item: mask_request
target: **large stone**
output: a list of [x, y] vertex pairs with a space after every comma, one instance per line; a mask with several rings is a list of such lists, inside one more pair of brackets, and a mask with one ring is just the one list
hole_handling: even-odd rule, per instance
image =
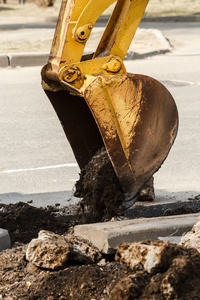
[[197, 222], [189, 232], [182, 236], [180, 244], [188, 248], [196, 248], [200, 253], [200, 217]]
[[127, 264], [132, 270], [137, 271], [146, 271], [150, 273], [153, 269], [157, 269], [162, 268], [162, 266], [170, 265], [170, 264], [174, 257], [175, 252], [173, 247], [176, 247], [167, 241], [164, 242], [160, 241], [149, 241], [145, 242], [137, 242], [121, 244], [118, 249], [116, 255], [116, 260]]
[[43, 230], [39, 232], [37, 239], [33, 239], [29, 244], [26, 253], [26, 259], [30, 262], [39, 267], [50, 269], [59, 269], [64, 267], [72, 261], [78, 261], [84, 264], [92, 263], [100, 261], [102, 257], [98, 249], [89, 242], [81, 238], [71, 235], [61, 236], [57, 234], [47, 231]]
[[58, 269], [62, 267], [66, 264], [70, 257], [72, 248], [71, 244], [67, 243], [64, 237], [53, 233], [48, 231], [41, 230], [38, 235], [38, 239], [33, 239], [29, 244], [26, 253], [26, 259], [30, 262], [39, 267], [50, 269]]
[[65, 238], [69, 244], [70, 243], [72, 246], [72, 255], [71, 259], [75, 261], [78, 261], [85, 264], [98, 262], [99, 261], [102, 259], [102, 256], [98, 249], [88, 241], [82, 238], [71, 235], [67, 235]]

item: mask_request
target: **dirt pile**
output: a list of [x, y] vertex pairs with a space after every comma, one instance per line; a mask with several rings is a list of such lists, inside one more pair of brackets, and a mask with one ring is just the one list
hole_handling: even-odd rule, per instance
[[71, 223], [61, 222], [52, 214], [52, 210], [55, 211], [56, 209], [55, 207], [39, 208], [34, 207], [26, 203], [20, 202], [14, 204], [4, 205], [6, 204], [0, 204], [0, 228], [8, 229], [12, 244], [18, 242], [16, 243], [21, 243], [25, 244], [31, 241], [31, 239], [36, 238], [40, 230], [48, 230], [59, 234], [63, 234], [68, 230], [71, 225]]
[[83, 198], [80, 204], [82, 208], [82, 212], [84, 215], [81, 219], [86, 223], [99, 222], [106, 214], [109, 218], [113, 216], [121, 213], [118, 208], [124, 200], [124, 196], [123, 192], [113, 168], [105, 148], [101, 148], [93, 157], [86, 167], [82, 170], [80, 176], [80, 180], [76, 184], [75, 196]]
[[[1, 277], [0, 288], [0, 297], [3, 299], [43, 299], [47, 300], [66, 299], [73, 299], [120, 300], [137, 299], [142, 300], [153, 299], [157, 300], [170, 299], [179, 299], [184, 300], [189, 299], [198, 300], [200, 293], [200, 254], [196, 249], [192, 248], [188, 249], [177, 245], [173, 245], [168, 242], [154, 241], [156, 242], [148, 241], [138, 243], [122, 244], [119, 248], [115, 257], [111, 256], [99, 257], [96, 262], [87, 260], [77, 261], [72, 260], [56, 269], [48, 268], [49, 264], [45, 264], [45, 268], [41, 268], [39, 260], [44, 260], [43, 255], [37, 257], [37, 261], [30, 259], [26, 254], [28, 250], [26, 245], [16, 248], [4, 251], [0, 253], [0, 273]], [[51, 238], [55, 237], [55, 234], [48, 233]], [[33, 252], [38, 249], [36, 244]], [[56, 255], [60, 255], [58, 250]], [[63, 243], [63, 236], [61, 236], [62, 241]]]

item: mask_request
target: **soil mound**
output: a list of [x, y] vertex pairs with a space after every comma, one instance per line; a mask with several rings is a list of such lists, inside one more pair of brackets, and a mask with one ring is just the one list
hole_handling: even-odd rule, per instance
[[44, 208], [37, 208], [23, 202], [19, 202], [15, 204], [8, 204], [10, 205], [2, 204], [0, 206], [0, 228], [4, 228], [8, 230], [10, 235], [11, 240], [12, 244], [16, 242], [25, 244], [31, 241], [31, 239], [36, 238], [40, 230], [47, 230], [51, 231], [55, 233], [62, 234], [68, 230], [70, 225], [69, 223], [59, 222], [57, 218], [53, 215], [51, 211], [51, 207]]
[[[200, 253], [194, 248], [186, 248], [168, 243], [167, 245], [173, 253], [168, 260], [165, 254], [160, 264], [149, 272], [142, 269], [139, 263], [137, 268], [132, 268], [122, 261], [116, 261], [113, 256], [105, 256], [99, 263], [77, 262], [64, 267], [58, 270], [53, 270], [37, 267], [32, 263], [27, 261], [25, 257], [27, 245], [3, 251], [0, 254], [0, 272], [1, 276], [0, 287], [0, 297], [3, 299], [30, 299], [59, 300], [72, 299], [83, 300], [87, 299], [106, 300], [121, 300], [136, 299], [143, 300], [152, 299], [159, 300], [170, 299], [187, 300], [189, 299], [196, 300], [200, 299]], [[49, 209], [35, 208], [25, 203], [20, 202], [14, 205], [1, 205], [0, 214], [0, 226], [9, 230], [12, 239], [12, 243], [23, 242], [28, 242], [33, 238], [37, 237], [38, 232], [42, 229], [50, 230], [67, 236], [71, 223], [60, 223]], [[155, 247], [160, 246], [164, 242], [151, 242]], [[119, 255], [116, 255], [116, 259], [119, 259]]]

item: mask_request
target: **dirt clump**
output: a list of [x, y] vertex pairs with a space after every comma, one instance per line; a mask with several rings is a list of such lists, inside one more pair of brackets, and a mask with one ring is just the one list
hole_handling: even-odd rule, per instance
[[[6, 205], [7, 204], [0, 204], [0, 228], [4, 228], [8, 230], [11, 240], [12, 244], [16, 242], [25, 244], [31, 241], [31, 239], [36, 238], [40, 230], [47, 230], [51, 231], [55, 233], [62, 234], [68, 230], [71, 225], [70, 223], [60, 222], [52, 213], [52, 208], [48, 207], [44, 209], [45, 208], [37, 208], [23, 202], [17, 202], [19, 203]], [[55, 207], [53, 210], [56, 211]]]
[[118, 180], [111, 163], [109, 157], [105, 148], [103, 148], [94, 155], [92, 159], [85, 168], [81, 170], [80, 178], [75, 186], [76, 190], [74, 196], [83, 198], [80, 203], [82, 210], [83, 214], [81, 218], [84, 222], [89, 223], [101, 221], [103, 217], [107, 215], [108, 218], [123, 213], [118, 209], [124, 200], [124, 194]]

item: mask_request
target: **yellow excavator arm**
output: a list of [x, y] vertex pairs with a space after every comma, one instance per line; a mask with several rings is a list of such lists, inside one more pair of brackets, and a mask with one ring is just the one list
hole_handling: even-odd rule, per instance
[[123, 61], [143, 15], [149, 0], [137, 0], [133, 1], [127, 0], [118, 0], [114, 11], [108, 23], [105, 31], [95, 53], [88, 57], [83, 58], [83, 52], [87, 41], [96, 22], [101, 15], [112, 3], [116, 2], [116, 0], [109, 0], [105, 1], [93, 0], [88, 1], [78, 0], [70, 0], [62, 2], [60, 13], [53, 41], [50, 55], [46, 70], [46, 77], [50, 80], [59, 81], [66, 85], [70, 84], [74, 89], [78, 89], [80, 93], [84, 93], [84, 89], [94, 78], [87, 78], [90, 76], [118, 74], [127, 74]]
[[[125, 201], [122, 207], [126, 208], [133, 204], [139, 191], [142, 187], [160, 167], [167, 156], [177, 134], [178, 122], [178, 115], [175, 103], [171, 95], [163, 85], [154, 79], [147, 76], [134, 74], [127, 74], [123, 61], [146, 8], [149, 0], [63, 0], [48, 62], [42, 71], [42, 85], [53, 106], [54, 107], [73, 150], [80, 168], [84, 168], [99, 148], [105, 146], [115, 171], [125, 195]], [[96, 22], [103, 12], [116, 1], [115, 7], [106, 27], [103, 35], [95, 52], [88, 55], [83, 55], [86, 43]]]

